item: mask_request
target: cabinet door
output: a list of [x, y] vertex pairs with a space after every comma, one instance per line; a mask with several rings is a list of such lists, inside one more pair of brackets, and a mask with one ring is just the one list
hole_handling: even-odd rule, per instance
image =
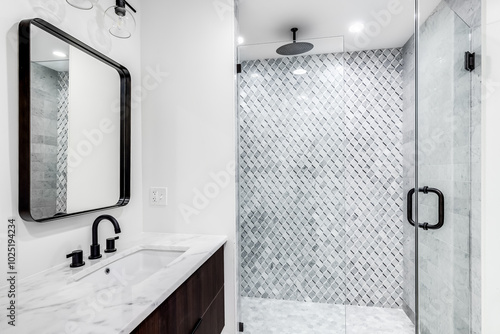
[[164, 326], [159, 326], [166, 329], [168, 334], [191, 334], [197, 323], [203, 316], [218, 294], [223, 287], [224, 283], [223, 248], [221, 248], [170, 297], [161, 305], [162, 321]]
[[160, 328], [165, 329], [162, 333], [175, 334], [191, 334], [198, 320], [202, 317], [203, 313], [199, 299], [199, 295], [200, 291], [198, 287], [199, 275], [195, 273], [160, 306], [162, 316], [160, 322]]
[[224, 326], [224, 275], [223, 248], [221, 248], [187, 280], [164, 302], [146, 319], [131, 333], [136, 334], [191, 334], [195, 328], [200, 319], [203, 319], [195, 333], [215, 334], [219, 334]]
[[160, 329], [160, 325], [161, 313], [159, 308], [157, 308], [157, 309], [132, 331], [131, 334], [154, 334], [161, 333]]
[[225, 326], [225, 319], [224, 315], [225, 311], [224, 304], [224, 288], [222, 288], [204, 315], [200, 324], [200, 325], [194, 334], [220, 334]]

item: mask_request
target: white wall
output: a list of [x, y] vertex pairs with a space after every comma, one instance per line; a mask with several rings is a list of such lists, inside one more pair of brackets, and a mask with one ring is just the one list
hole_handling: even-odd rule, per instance
[[68, 148], [67, 189], [67, 213], [83, 211], [98, 207], [105, 207], [115, 205], [120, 197], [120, 167], [120, 115], [119, 111], [120, 91], [120, 77], [116, 70], [74, 47], [70, 47], [69, 74]]
[[[234, 163], [236, 155], [234, 26], [235, 22], [232, 0], [150, 0], [142, 3], [142, 14], [144, 18], [142, 29], [142, 70], [144, 75], [143, 126], [143, 173], [144, 227], [146, 231], [216, 234], [227, 235], [229, 239], [225, 255], [226, 277], [226, 324], [225, 333], [235, 333], [235, 271], [236, 187], [234, 173]], [[148, 204], [149, 188], [156, 186], [168, 186], [168, 207], [152, 207]], [[162, 76], [146, 75], [156, 71], [162, 72]]]
[[[133, 85], [140, 81], [141, 74], [140, 61], [140, 28], [130, 40], [98, 39], [95, 33], [95, 18], [98, 11], [81, 11], [67, 5], [66, 0], [18, 0], [10, 2], [0, 13], [0, 111], [0, 153], [3, 158], [0, 167], [0, 249], [6, 250], [6, 222], [9, 217], [17, 217], [18, 267], [19, 279], [66, 261], [65, 255], [74, 249], [82, 248], [88, 254], [91, 238], [91, 225], [94, 219], [103, 212], [42, 224], [23, 222], [19, 217], [17, 208], [18, 204], [18, 144], [18, 69], [17, 26], [19, 21], [26, 18], [41, 17], [77, 38], [111, 57], [128, 68], [132, 74]], [[132, 113], [132, 198], [130, 204], [124, 208], [107, 211], [118, 219], [122, 227], [122, 239], [142, 231], [141, 128], [140, 104], [135, 103]], [[104, 223], [100, 228], [101, 245], [106, 238], [114, 234], [111, 224]], [[111, 0], [100, 0], [101, 6], [106, 8], [115, 2]], [[140, 7], [139, 0], [130, 0], [136, 7]], [[4, 269], [5, 263], [1, 261], [0, 267]]]
[[483, 53], [482, 57], [483, 75], [482, 87], [483, 91], [482, 152], [482, 196], [483, 200], [482, 213], [482, 334], [494, 334], [499, 332], [500, 324], [500, 306], [498, 302], [500, 298], [500, 218], [498, 208], [500, 201], [500, 196], [498, 190], [500, 186], [500, 73], [500, 2], [496, 0], [482, 0], [483, 20]]

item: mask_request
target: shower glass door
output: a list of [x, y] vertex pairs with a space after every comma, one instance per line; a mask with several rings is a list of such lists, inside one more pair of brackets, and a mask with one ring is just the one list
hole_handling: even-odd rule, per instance
[[415, 202], [419, 204], [416, 209], [418, 242], [416, 243], [417, 265], [417, 316], [419, 333], [469, 333], [470, 329], [470, 221], [471, 199], [471, 134], [470, 130], [471, 108], [471, 72], [465, 69], [464, 54], [471, 49], [471, 28], [443, 1], [425, 21], [419, 24], [417, 52], [418, 56], [417, 127], [417, 178], [418, 190], [413, 194]]
[[346, 272], [345, 143], [344, 57], [342, 53], [264, 59], [241, 59], [241, 72], [238, 76], [239, 93], [238, 100], [239, 161], [240, 309], [240, 318], [244, 323], [244, 333], [345, 333]]

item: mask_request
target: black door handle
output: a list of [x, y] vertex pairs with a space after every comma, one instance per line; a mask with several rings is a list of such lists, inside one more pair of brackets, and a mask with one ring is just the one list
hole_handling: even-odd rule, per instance
[[[444, 196], [442, 192], [438, 189], [425, 186], [426, 187], [419, 188], [419, 192], [426, 194], [431, 193], [435, 193], [438, 197], [438, 223], [433, 225], [428, 223], [419, 224], [419, 227], [425, 230], [434, 229], [440, 229], [444, 224]], [[412, 218], [413, 214], [413, 196], [415, 192], [415, 189], [411, 189], [407, 195], [407, 219], [409, 223], [413, 226], [415, 226], [415, 223]]]
[[415, 226], [415, 223], [413, 219], [413, 196], [415, 192], [415, 189], [413, 188], [411, 189], [410, 189], [407, 195], [407, 219], [409, 223], [413, 226]]

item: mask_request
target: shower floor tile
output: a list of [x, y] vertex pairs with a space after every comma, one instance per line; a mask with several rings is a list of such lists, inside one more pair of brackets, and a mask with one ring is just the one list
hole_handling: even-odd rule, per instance
[[242, 320], [245, 326], [244, 334], [365, 334], [414, 334], [414, 326], [402, 310], [371, 307], [350, 306], [277, 300], [243, 297], [242, 302]]

